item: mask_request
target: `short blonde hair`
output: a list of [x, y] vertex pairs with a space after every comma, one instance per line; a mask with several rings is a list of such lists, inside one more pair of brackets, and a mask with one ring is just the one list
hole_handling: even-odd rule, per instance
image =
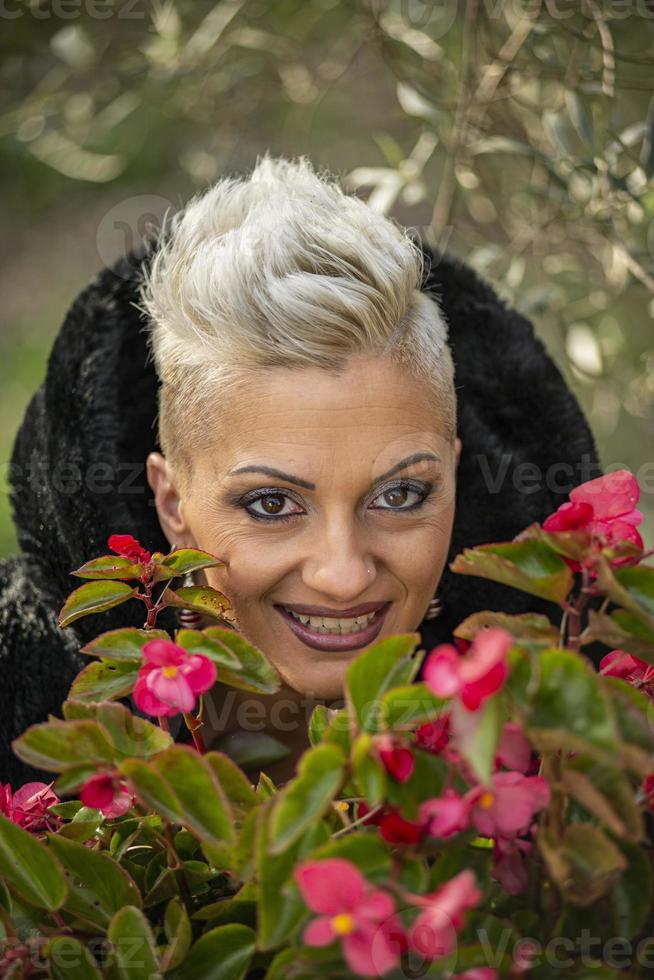
[[432, 387], [439, 426], [451, 444], [456, 436], [456, 405], [453, 364], [447, 344], [447, 324], [436, 298], [420, 290], [425, 260], [420, 246], [392, 219], [374, 211], [362, 200], [346, 193], [328, 171], [316, 172], [308, 158], [273, 158], [266, 151], [247, 178], [225, 177], [194, 198], [163, 227], [141, 289], [141, 308], [148, 318], [148, 344], [159, 380], [159, 443], [181, 486], [189, 489], [193, 450], [207, 445], [207, 432], [221, 414], [216, 392], [225, 396], [252, 380], [252, 371], [280, 367], [318, 367], [339, 374], [353, 354], [387, 354]]

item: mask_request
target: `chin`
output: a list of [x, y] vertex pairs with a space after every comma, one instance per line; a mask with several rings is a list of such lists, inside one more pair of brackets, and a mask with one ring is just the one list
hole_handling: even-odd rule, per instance
[[275, 665], [280, 673], [285, 684], [293, 690], [309, 699], [320, 700], [326, 700], [343, 698], [344, 694], [347, 669], [356, 656], [352, 655], [348, 660], [343, 660], [337, 664], [320, 662], [307, 664], [304, 670], [287, 673], [282, 665]]

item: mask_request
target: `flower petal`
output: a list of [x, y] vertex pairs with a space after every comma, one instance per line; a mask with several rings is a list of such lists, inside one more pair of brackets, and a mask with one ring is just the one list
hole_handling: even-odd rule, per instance
[[442, 697], [448, 697], [458, 693], [460, 686], [459, 670], [461, 657], [455, 647], [449, 644], [443, 644], [433, 649], [424, 663], [423, 679], [428, 688], [435, 694]]
[[349, 861], [341, 858], [331, 858], [323, 860], [304, 862], [295, 869], [294, 878], [308, 907], [313, 911], [328, 915], [335, 915], [341, 912], [348, 912], [357, 906], [366, 888], [366, 882], [358, 868]]
[[191, 690], [197, 695], [205, 692], [211, 688], [216, 681], [217, 673], [216, 666], [210, 659], [203, 655], [195, 654], [189, 657], [187, 662], [180, 668]]

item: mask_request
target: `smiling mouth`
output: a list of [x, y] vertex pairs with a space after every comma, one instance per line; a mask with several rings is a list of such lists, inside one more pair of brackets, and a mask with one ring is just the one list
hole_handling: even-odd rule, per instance
[[372, 612], [356, 617], [341, 617], [310, 616], [295, 613], [283, 605], [273, 606], [297, 637], [312, 648], [331, 651], [337, 651], [357, 649], [367, 645], [375, 639], [381, 630], [386, 615], [392, 602], [387, 602], [380, 608]]

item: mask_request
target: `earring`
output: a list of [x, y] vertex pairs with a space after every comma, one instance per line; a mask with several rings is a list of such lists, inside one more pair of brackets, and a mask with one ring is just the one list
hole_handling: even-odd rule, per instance
[[437, 618], [442, 612], [444, 608], [444, 603], [441, 597], [436, 593], [430, 601], [426, 612], [424, 618], [430, 620]]
[[[198, 625], [202, 618], [202, 614], [198, 611], [186, 608], [176, 609], [176, 617], [181, 627], [186, 628], [193, 629]], [[184, 575], [182, 585], [185, 587], [190, 587], [195, 585], [192, 571], [188, 572]]]

